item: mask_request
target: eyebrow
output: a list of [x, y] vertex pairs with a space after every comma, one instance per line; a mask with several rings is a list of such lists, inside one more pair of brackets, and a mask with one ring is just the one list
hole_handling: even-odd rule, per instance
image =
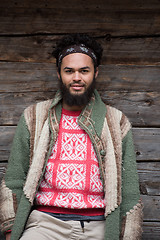
[[[86, 69], [90, 69], [90, 67], [88, 66], [86, 66], [79, 69], [83, 70]], [[69, 69], [75, 69], [70, 67], [65, 67], [64, 70]]]

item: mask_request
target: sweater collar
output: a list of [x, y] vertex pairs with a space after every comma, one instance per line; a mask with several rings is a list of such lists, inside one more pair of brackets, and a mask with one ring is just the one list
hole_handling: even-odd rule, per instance
[[[82, 111], [79, 117], [80, 125], [82, 121], [86, 126], [88, 119], [91, 123], [92, 121], [92, 125], [96, 132], [99, 137], [101, 136], [102, 129], [104, 121], [106, 114], [106, 107], [104, 103], [103, 103], [99, 94], [97, 91], [98, 90], [94, 90], [93, 96], [92, 96], [90, 101], [85, 107]], [[58, 122], [60, 122], [61, 114], [62, 110], [62, 106], [61, 102], [62, 98], [60, 90], [58, 90], [51, 104], [49, 113], [54, 106], [56, 109], [56, 114]]]

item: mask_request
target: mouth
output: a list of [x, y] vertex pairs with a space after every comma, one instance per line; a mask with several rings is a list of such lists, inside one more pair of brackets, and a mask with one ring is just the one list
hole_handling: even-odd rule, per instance
[[71, 84], [70, 86], [73, 90], [78, 91], [82, 90], [85, 86], [84, 84]]

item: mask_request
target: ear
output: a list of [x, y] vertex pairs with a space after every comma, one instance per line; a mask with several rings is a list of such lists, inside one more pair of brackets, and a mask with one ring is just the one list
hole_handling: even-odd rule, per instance
[[97, 66], [95, 74], [95, 78], [97, 78], [99, 71], [98, 67]]

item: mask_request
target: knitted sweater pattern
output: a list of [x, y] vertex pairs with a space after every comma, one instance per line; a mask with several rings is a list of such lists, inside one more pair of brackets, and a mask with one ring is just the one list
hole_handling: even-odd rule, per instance
[[[103, 189], [102, 180], [101, 182], [99, 168], [97, 158], [93, 146], [89, 137], [87, 133], [77, 124], [77, 120], [80, 112], [68, 111], [62, 108], [62, 114], [59, 131], [58, 138], [50, 156], [46, 168], [45, 173], [36, 196], [36, 204], [40, 205], [61, 207], [60, 213], [66, 213], [66, 207], [68, 214], [68, 209], [75, 209], [98, 208], [104, 208]], [[43, 209], [45, 210], [45, 206]]]
[[[98, 160], [101, 179], [103, 184], [105, 206], [106, 228], [104, 240], [139, 240], [142, 232], [142, 205], [140, 201], [139, 185], [138, 180], [135, 155], [134, 150], [130, 123], [126, 116], [120, 111], [103, 103], [97, 91], [95, 90], [90, 102], [82, 111], [78, 119], [78, 124], [89, 136], [94, 148]], [[36, 194], [46, 169], [47, 162], [52, 150], [56, 143], [58, 135], [62, 109], [61, 104], [61, 96], [59, 91], [53, 99], [29, 106], [22, 115], [17, 128], [13, 143], [8, 166], [5, 176], [1, 182], [0, 195], [0, 215], [1, 231], [7, 231], [12, 229], [11, 240], [18, 240], [23, 232], [27, 220], [33, 205]]]

